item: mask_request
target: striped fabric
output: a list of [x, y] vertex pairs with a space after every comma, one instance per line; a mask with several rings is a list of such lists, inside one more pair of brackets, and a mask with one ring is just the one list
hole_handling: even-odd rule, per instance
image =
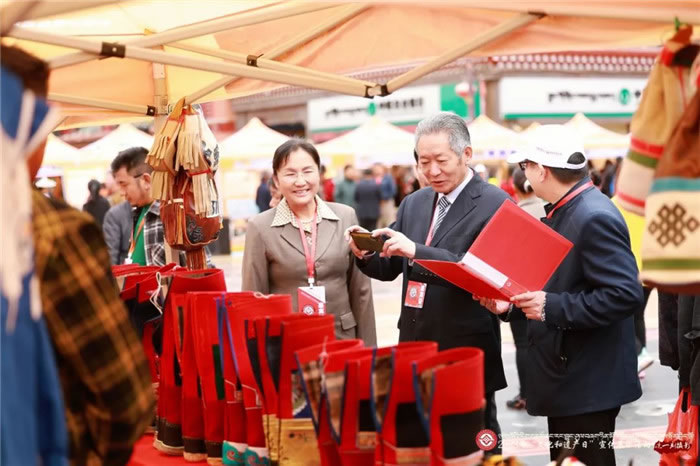
[[442, 196], [438, 202], [438, 215], [432, 230], [434, 233], [437, 232], [440, 225], [446, 215], [448, 209], [451, 203], [446, 196]]

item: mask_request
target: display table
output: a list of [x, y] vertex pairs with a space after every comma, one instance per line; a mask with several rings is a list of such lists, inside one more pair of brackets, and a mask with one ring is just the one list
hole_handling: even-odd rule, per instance
[[[160, 452], [153, 447], [153, 434], [147, 434], [137, 441], [130, 460], [127, 466], [182, 466], [192, 464], [184, 460], [183, 456], [172, 456], [166, 455]], [[206, 464], [206, 460], [201, 463]]]

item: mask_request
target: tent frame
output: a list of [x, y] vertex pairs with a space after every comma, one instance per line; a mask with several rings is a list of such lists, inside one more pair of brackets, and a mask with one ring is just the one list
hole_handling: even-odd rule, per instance
[[161, 51], [115, 43], [99, 42], [76, 37], [64, 36], [16, 27], [10, 32], [11, 36], [20, 39], [73, 48], [85, 51], [95, 55], [99, 55], [107, 57], [130, 58], [142, 61], [158, 63], [224, 74], [312, 88], [333, 92], [359, 96], [366, 96], [368, 87], [359, 80], [355, 83], [349, 83], [340, 80], [283, 71], [267, 70], [249, 66], [177, 55]]
[[[22, 39], [73, 48], [81, 51], [55, 58], [49, 62], [52, 68], [68, 66], [103, 57], [127, 58], [223, 74], [222, 78], [186, 97], [188, 102], [194, 102], [242, 77], [317, 89], [344, 94], [368, 97], [387, 95], [415, 81], [446, 64], [530, 24], [547, 15], [609, 19], [639, 20], [653, 22], [669, 22], [668, 18], [624, 6], [607, 8], [603, 11], [553, 2], [535, 2], [527, 5], [515, 3], [506, 5], [498, 2], [466, 0], [459, 2], [459, 6], [496, 11], [509, 11], [517, 14], [465, 43], [416, 68], [381, 85], [334, 74], [316, 71], [275, 61], [281, 55], [329, 30], [367, 8], [369, 4], [339, 5], [335, 3], [296, 2], [289, 4], [276, 4], [268, 7], [172, 29], [120, 43], [99, 42], [71, 36], [62, 36], [15, 26], [7, 35]], [[244, 57], [245, 54], [216, 50], [178, 42], [239, 27], [326, 9], [337, 12], [322, 23], [262, 55]], [[57, 101], [148, 115], [152, 113], [153, 106], [123, 103], [63, 95], [52, 95]], [[167, 45], [229, 61], [223, 62], [183, 56], [148, 48]], [[64, 12], [105, 3], [99, 0], [94, 2], [69, 2], [51, 13]], [[700, 24], [700, 14], [692, 11], [681, 11], [678, 20], [692, 24]], [[164, 88], [156, 93], [161, 101], [155, 104], [158, 115], [164, 110]], [[22, 2], [17, 2], [3, 8], [4, 13]], [[177, 96], [165, 96], [172, 101]]]
[[[327, 20], [320, 23], [314, 27], [280, 44], [264, 54], [258, 57], [257, 64], [261, 63], [261, 57], [265, 56], [265, 61], [277, 64], [281, 63], [272, 61], [287, 52], [315, 38], [336, 26], [340, 23], [351, 18], [366, 9], [369, 5], [363, 4], [348, 6], [335, 15], [330, 16]], [[227, 76], [191, 94], [186, 97], [186, 102], [191, 103], [196, 102], [211, 93], [234, 82], [240, 78]], [[364, 82], [370, 87], [374, 85], [368, 82]]]
[[[336, 4], [295, 2], [291, 4], [273, 5], [268, 8], [243, 13], [229, 17], [219, 18], [201, 23], [176, 28], [129, 40], [122, 41], [122, 45], [150, 48], [166, 45], [170, 43], [193, 38], [237, 28], [289, 17], [330, 8], [338, 8]], [[49, 68], [54, 69], [74, 65], [100, 58], [93, 53], [83, 52], [72, 53], [57, 57], [49, 61]]]

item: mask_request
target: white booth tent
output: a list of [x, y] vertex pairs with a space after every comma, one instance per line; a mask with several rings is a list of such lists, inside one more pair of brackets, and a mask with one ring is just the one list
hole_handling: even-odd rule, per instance
[[564, 125], [571, 127], [583, 140], [587, 158], [592, 160], [624, 157], [629, 146], [630, 140], [630, 134], [624, 135], [607, 129], [598, 125], [589, 119], [583, 113], [578, 113]]
[[[286, 84], [357, 96], [385, 95], [407, 85], [465, 55], [489, 56], [567, 50], [598, 50], [660, 45], [673, 29], [674, 18], [689, 24], [700, 25], [700, 11], [695, 0], [679, 1], [585, 0], [570, 1], [492, 2], [468, 0], [438, 2], [392, 1], [344, 2], [250, 1], [223, 2], [219, 0], [181, 1], [175, 8], [159, 0], [127, 0], [116, 2], [94, 1], [35, 1], [29, 7], [25, 1], [2, 2], [2, 37], [48, 61], [52, 69], [49, 100], [60, 103], [68, 117], [63, 126], [99, 124], [126, 118], [147, 118], [167, 113], [169, 105], [184, 97], [189, 102], [218, 100], [277, 89]], [[362, 79], [368, 73], [390, 66], [404, 66], [412, 69], [382, 84]]]
[[498, 124], [485, 115], [481, 115], [468, 124], [470, 133], [472, 148], [472, 160], [475, 162], [481, 162], [495, 160], [505, 160], [509, 155], [517, 150], [521, 144], [521, 136], [516, 132]]
[[376, 116], [372, 116], [360, 126], [338, 137], [316, 146], [321, 156], [326, 160], [332, 160], [335, 165], [335, 160], [342, 160], [347, 163], [353, 163], [356, 168], [363, 169], [370, 167], [373, 163], [380, 163], [387, 166], [398, 165], [414, 165], [415, 161], [413, 153], [414, 147], [414, 135], [395, 126]]
[[43, 166], [51, 166], [60, 168], [64, 168], [74, 166], [79, 163], [80, 158], [79, 149], [65, 142], [57, 136], [50, 134], [47, 139], [44, 155]]
[[112, 161], [123, 150], [134, 147], [144, 147], [149, 151], [153, 143], [153, 136], [138, 129], [130, 124], [123, 124], [100, 139], [85, 146], [80, 149], [80, 165], [85, 166], [98, 166], [108, 170]]
[[258, 170], [271, 169], [273, 156], [276, 148], [287, 141], [289, 137], [268, 127], [259, 118], [255, 117], [239, 130], [219, 143], [220, 153], [220, 165], [223, 169], [232, 168], [246, 168]]

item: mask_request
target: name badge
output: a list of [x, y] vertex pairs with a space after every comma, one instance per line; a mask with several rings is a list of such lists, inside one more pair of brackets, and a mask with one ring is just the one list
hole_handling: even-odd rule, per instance
[[408, 283], [404, 305], [410, 307], [420, 309], [423, 307], [427, 285], [427, 283], [413, 281], [409, 281]]
[[307, 287], [298, 287], [298, 311], [306, 315], [326, 315], [326, 295], [324, 286], [309, 286]]

